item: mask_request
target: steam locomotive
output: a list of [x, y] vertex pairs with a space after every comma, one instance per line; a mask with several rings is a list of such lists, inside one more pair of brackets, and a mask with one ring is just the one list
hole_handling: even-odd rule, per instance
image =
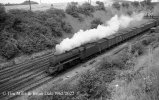
[[136, 36], [137, 35], [141, 34], [146, 31], [153, 27], [155, 27], [159, 25], [159, 21], [157, 20], [151, 20], [151, 21], [138, 27], [133, 28], [125, 32], [123, 32], [117, 33], [102, 39], [96, 42], [86, 44], [71, 50], [64, 53], [58, 55], [54, 55], [50, 60], [50, 65], [46, 70], [49, 74], [53, 74], [58, 72], [61, 71], [67, 67], [68, 67], [78, 61], [83, 61], [89, 57], [96, 54], [101, 53], [101, 52], [106, 50], [111, 47], [129, 39]]

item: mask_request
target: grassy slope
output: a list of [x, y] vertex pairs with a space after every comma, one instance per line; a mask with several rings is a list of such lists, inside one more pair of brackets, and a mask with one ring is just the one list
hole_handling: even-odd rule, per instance
[[[135, 73], [137, 74], [131, 77], [132, 79], [131, 81], [127, 81], [127, 75], [125, 78], [121, 79], [117, 79], [113, 81], [110, 85], [111, 89], [112, 87], [114, 91], [112, 94], [112, 99], [114, 100], [118, 99], [119, 100], [153, 100], [157, 100], [159, 99], [158, 95], [159, 89], [158, 90], [159, 83], [158, 85], [159, 78], [159, 74], [158, 61], [159, 57], [158, 52], [159, 52], [159, 48], [158, 48], [156, 49], [155, 49], [153, 54], [144, 55], [138, 59], [138, 63], [134, 68], [133, 70], [129, 69], [131, 70], [122, 71], [120, 74], [124, 73], [128, 73], [124, 75], [126, 75], [137, 72]], [[150, 62], [150, 59], [154, 59], [153, 62], [154, 63]]]

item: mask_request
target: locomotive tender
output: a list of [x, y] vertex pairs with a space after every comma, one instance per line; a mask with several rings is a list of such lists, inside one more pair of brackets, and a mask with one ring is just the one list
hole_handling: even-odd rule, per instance
[[102, 39], [96, 42], [90, 43], [84, 45], [71, 50], [64, 53], [58, 55], [54, 55], [50, 60], [50, 65], [47, 69], [47, 71], [49, 74], [53, 74], [62, 70], [66, 67], [65, 66], [69, 67], [69, 65], [73, 64], [77, 61], [83, 61], [87, 58], [95, 54], [100, 53], [105, 50], [124, 41], [129, 39], [144, 32], [145, 31], [149, 30], [150, 28], [155, 27], [159, 25], [159, 20], [151, 20], [151, 21], [136, 28], [133, 28], [125, 32], [117, 33]]

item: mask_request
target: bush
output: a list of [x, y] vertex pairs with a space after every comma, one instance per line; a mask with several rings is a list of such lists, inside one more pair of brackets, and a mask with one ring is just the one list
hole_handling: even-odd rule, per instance
[[127, 13], [127, 15], [131, 16], [133, 13], [133, 11], [129, 10], [125, 13]]
[[55, 46], [55, 41], [52, 41], [45, 38], [40, 37], [38, 38], [31, 38], [33, 39], [29, 38], [26, 38], [18, 41], [18, 46], [19, 50], [21, 50], [23, 54], [30, 54], [41, 51], [46, 49], [51, 48]]
[[85, 99], [83, 98], [91, 100], [95, 99], [99, 99], [101, 96], [107, 98], [111, 95], [110, 94], [107, 89], [107, 84], [103, 81], [103, 77], [101, 76], [97, 73], [89, 71], [87, 71], [87, 72], [81, 75], [78, 85], [80, 93], [81, 96], [82, 94], [82, 97], [80, 98]]
[[68, 14], [69, 14], [74, 17], [77, 18], [79, 18], [80, 17], [78, 13], [78, 9], [77, 4], [79, 4], [75, 2], [71, 2], [71, 3], [67, 5], [65, 12]]
[[99, 5], [95, 8], [98, 10], [104, 10], [105, 11], [106, 10], [103, 2], [97, 1], [96, 0], [96, 4]]
[[13, 39], [13, 36], [14, 34], [7, 31], [7, 29], [4, 29], [4, 30], [0, 32], [0, 55], [7, 59], [11, 59], [15, 57], [17, 54], [18, 56], [19, 51], [16, 45], [16, 41], [17, 40]]
[[102, 19], [97, 18], [95, 19], [91, 22], [91, 29], [96, 28], [97, 28], [98, 25], [102, 25], [104, 23], [100, 20]]
[[33, 12], [26, 10], [16, 9], [12, 9], [8, 11], [8, 14], [12, 17], [10, 18], [16, 19], [16, 18], [24, 22], [26, 22], [35, 21], [36, 19], [36, 14]]
[[66, 17], [64, 10], [58, 9], [50, 9], [45, 12], [51, 17], [58, 18], [61, 18], [59, 19]]
[[148, 5], [151, 5], [151, 1], [153, 0], [146, 0], [142, 1], [144, 2]]
[[[120, 56], [120, 58], [119, 58], [119, 56], [118, 57], [106, 57], [100, 62], [99, 68], [97, 70], [106, 70], [110, 68], [118, 68], [121, 69], [124, 68], [126, 62], [123, 61], [124, 58], [124, 56]], [[120, 59], [120, 60], [119, 60]]]
[[145, 53], [145, 49], [143, 45], [141, 44], [143, 43], [137, 43], [131, 46], [131, 53], [137, 55], [143, 55]]
[[119, 10], [120, 10], [120, 4], [118, 2], [114, 2], [112, 6], [116, 9]]
[[48, 18], [45, 23], [45, 25], [49, 27], [51, 29], [53, 37], [54, 36], [58, 36], [58, 37], [62, 36], [62, 31], [63, 31], [61, 27], [61, 23], [53, 18]]
[[63, 21], [62, 24], [62, 29], [67, 33], [72, 33], [73, 28], [72, 27], [70, 24]]
[[148, 37], [150, 38], [147, 38], [141, 41], [143, 45], [147, 46], [156, 40], [156, 39], [152, 37]]
[[139, 7], [139, 2], [137, 1], [135, 1], [130, 4], [135, 7]]
[[25, 54], [31, 54], [36, 51], [35, 50], [35, 49], [32, 41], [28, 39], [26, 39], [22, 41], [18, 41], [19, 43], [18, 44], [18, 48]]
[[5, 44], [0, 50], [0, 52], [1, 56], [2, 56], [8, 59], [12, 59], [13, 58], [17, 55], [18, 55], [19, 51], [17, 47], [15, 47], [17, 46], [8, 41], [9, 42], [5, 43]]
[[112, 59], [108, 59], [108, 57], [105, 57], [100, 63], [98, 70], [103, 70], [113, 67], [112, 64]]
[[91, 13], [95, 11], [95, 8], [91, 5], [89, 3], [85, 3], [80, 6], [76, 6], [79, 4], [75, 2], [71, 2], [71, 3], [67, 5], [65, 12], [68, 14], [69, 14], [74, 17], [79, 19], [79, 21], [83, 21], [83, 18], [79, 15], [82, 14], [83, 14], [87, 16], [93, 16]]
[[89, 3], [83, 3], [82, 5], [78, 7], [78, 12], [87, 16], [94, 16], [91, 14], [95, 11], [95, 7], [93, 6]]
[[129, 3], [122, 3], [122, 6], [126, 8], [129, 8]]
[[126, 47], [123, 51], [118, 54], [117, 57], [123, 64], [125, 64], [131, 59], [133, 55], [130, 53], [129, 48], [130, 47]]
[[[0, 34], [0, 42], [2, 43], [8, 41], [9, 39], [13, 37], [13, 34], [8, 32], [7, 30], [3, 30]], [[0, 43], [0, 45], [1, 45], [1, 44]]]

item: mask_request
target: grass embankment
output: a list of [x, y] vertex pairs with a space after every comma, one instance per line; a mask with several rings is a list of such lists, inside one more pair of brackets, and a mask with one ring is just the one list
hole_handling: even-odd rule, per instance
[[[158, 46], [158, 35], [151, 35], [139, 41], [135, 44], [127, 46], [123, 50], [118, 53], [114, 55], [105, 57], [98, 62], [94, 64], [94, 68], [83, 73], [64, 83], [59, 84], [53, 87], [48, 91], [50, 91], [55, 94], [51, 96], [32, 96], [27, 99], [32, 100], [84, 100], [157, 100], [159, 99], [158, 95], [159, 91], [159, 71], [158, 64], [159, 56], [158, 54], [159, 50], [157, 46]], [[154, 53], [150, 53], [148, 47], [153, 44], [157, 49], [154, 50]], [[60, 92], [64, 94], [58, 94], [54, 92]], [[66, 92], [70, 92], [70, 95], [67, 95]], [[155, 60], [150, 60], [150, 59], [154, 59]]]

